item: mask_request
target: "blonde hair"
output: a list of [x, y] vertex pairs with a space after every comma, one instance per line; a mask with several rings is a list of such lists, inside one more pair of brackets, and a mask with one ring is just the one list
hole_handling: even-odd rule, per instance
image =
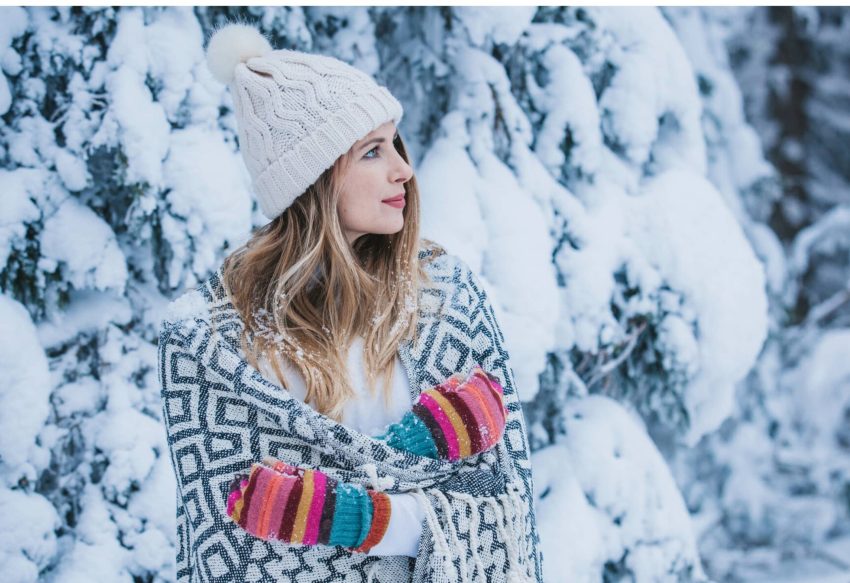
[[[405, 183], [406, 205], [403, 210], [404, 226], [397, 234], [364, 234], [349, 245], [339, 220], [337, 206], [340, 195], [340, 178], [350, 161], [350, 152], [342, 156], [279, 216], [253, 233], [249, 240], [226, 258], [222, 268], [225, 288], [245, 324], [240, 341], [249, 362], [257, 368], [260, 356], [266, 357], [280, 384], [286, 387], [279, 360], [283, 356], [300, 372], [308, 387], [305, 401], [330, 418], [340, 422], [345, 403], [355, 395], [347, 369], [347, 353], [355, 336], [364, 336], [363, 360], [370, 394], [375, 395], [375, 378], [382, 379], [384, 402], [389, 405], [397, 347], [405, 339], [415, 339], [420, 283], [429, 279], [418, 258], [420, 201], [415, 176]], [[409, 164], [409, 158], [400, 136], [394, 142], [397, 151]]]

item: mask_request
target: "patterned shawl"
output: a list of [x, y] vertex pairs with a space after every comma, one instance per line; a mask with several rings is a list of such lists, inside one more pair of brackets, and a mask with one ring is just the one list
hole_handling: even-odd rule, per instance
[[[459, 258], [424, 247], [418, 254], [433, 282], [422, 287], [416, 342], [406, 341], [398, 349], [414, 397], [459, 371], [467, 373], [476, 362], [497, 378], [504, 388], [508, 417], [504, 438], [494, 449], [457, 462], [430, 459], [397, 449], [327, 418], [268, 380], [246, 361], [238, 340], [243, 324], [223, 287], [221, 271], [171, 303], [161, 331], [159, 345], [159, 378], [170, 453], [177, 480], [177, 581], [254, 581], [426, 583], [445, 582], [508, 582], [543, 581], [533, 500], [533, 487], [525, 424], [502, 334], [481, 282]], [[319, 469], [334, 478], [393, 493], [413, 492], [427, 515], [417, 557], [371, 556], [332, 546], [297, 546], [254, 538], [234, 525], [224, 513], [228, 486], [234, 475], [269, 455], [295, 465]]]

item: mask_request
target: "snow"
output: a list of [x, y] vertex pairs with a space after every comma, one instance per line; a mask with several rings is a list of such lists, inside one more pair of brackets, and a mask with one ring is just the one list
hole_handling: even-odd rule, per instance
[[46, 259], [58, 262], [64, 266], [66, 279], [75, 287], [79, 289], [91, 288], [97, 290], [113, 289], [122, 292], [126, 284], [128, 275], [126, 260], [109, 225], [89, 208], [70, 196], [59, 207], [56, 212], [46, 219], [41, 237], [41, 252]]
[[4, 330], [15, 332], [0, 334], [0, 368], [3, 372], [3, 381], [0, 385], [0, 426], [3, 430], [0, 434], [0, 468], [7, 466], [7, 470], [26, 463], [31, 459], [37, 435], [47, 418], [49, 411], [49, 398], [52, 387], [52, 382], [45, 353], [37, 338], [36, 331], [24, 306], [7, 295], [0, 293], [0, 317]]
[[[180, 284], [179, 275], [187, 263], [199, 279], [217, 266], [218, 259], [217, 252], [225, 241], [235, 248], [251, 230], [251, 202], [250, 192], [236, 154], [224, 143], [220, 132], [196, 126], [189, 128], [172, 132], [168, 157], [163, 167], [163, 174], [171, 186], [166, 198], [169, 208], [169, 217], [164, 223], [164, 229], [170, 241], [173, 255], [171, 263], [171, 284], [176, 287]], [[204, 168], [204, 172], [197, 172], [197, 168]]]
[[830, 231], [850, 241], [850, 205], [844, 205], [835, 207], [821, 216], [818, 221], [799, 232], [795, 238], [793, 246], [789, 254], [789, 267], [798, 277], [802, 277], [809, 267], [808, 263], [813, 252], [818, 246], [825, 246], [828, 253], [835, 244], [835, 239], [829, 237]]
[[505, 138], [502, 133], [527, 144], [531, 142], [532, 134], [530, 122], [511, 92], [510, 81], [502, 64], [486, 52], [468, 47], [459, 47], [454, 56], [454, 65], [458, 76], [456, 89], [457, 93], [454, 107], [465, 114], [470, 131], [470, 146], [478, 148], [486, 148], [492, 150], [501, 145], [496, 143]]
[[[704, 580], [687, 509], [666, 463], [636, 417], [613, 400], [598, 395], [568, 401], [562, 413], [567, 432], [558, 444], [539, 451], [533, 457], [537, 511], [544, 548], [545, 581], [599, 581], [600, 567], [609, 561], [615, 563], [623, 559], [632, 568], [636, 583], [664, 580], [676, 581], [686, 574], [689, 581]], [[563, 545], [563, 540], [574, 540], [576, 544]], [[659, 579], [660, 573], [667, 573], [668, 577]]]
[[44, 182], [44, 173], [35, 169], [20, 169], [13, 171], [4, 170], [0, 169], [0, 191], [3, 195], [0, 199], [0, 264], [5, 265], [12, 250], [26, 235], [26, 224], [34, 222], [41, 216], [38, 206], [34, 203], [32, 193], [37, 192]]
[[39, 576], [40, 569], [45, 568], [56, 552], [57, 544], [54, 529], [59, 525], [59, 519], [53, 505], [41, 495], [0, 488], [0, 513], [3, 517], [3, 527], [0, 531], [0, 569], [4, 574], [4, 580], [17, 583], [34, 583], [41, 580]]
[[150, 472], [156, 459], [156, 453], [152, 447], [150, 436], [155, 435], [161, 430], [159, 421], [132, 408], [129, 403], [116, 403], [115, 397], [122, 389], [119, 385], [109, 391], [106, 414], [93, 429], [95, 446], [110, 453], [110, 464], [103, 478], [102, 485], [107, 496], [114, 499], [121, 504], [126, 504], [132, 486], [140, 484]]
[[[128, 67], [121, 67], [111, 73], [107, 85], [112, 98], [110, 105], [110, 115], [104, 122], [103, 131], [110, 131], [109, 139], [117, 135], [128, 159], [127, 178], [128, 183], [138, 182], [159, 186], [163, 186], [161, 164], [166, 155], [168, 146], [169, 126], [163, 107], [152, 100], [150, 90], [144, 85], [144, 77], [138, 74]], [[99, 143], [95, 137], [95, 144]]]
[[846, 536], [824, 544], [800, 557], [790, 557], [780, 565], [775, 565], [775, 559], [769, 551], [755, 549], [746, 554], [752, 562], [739, 570], [739, 580], [746, 583], [844, 583], [848, 580], [845, 557], [850, 556], [850, 537]]
[[[573, 470], [575, 463], [571, 457], [569, 449], [563, 446], [551, 446], [536, 452], [532, 460], [537, 497], [536, 510], [544, 560], [544, 574], [546, 582], [569, 581], [577, 583], [596, 583], [607, 557], [615, 555], [621, 550], [611, 532], [610, 521], [590, 504]], [[569, 539], [569, 546], [563, 543]]]
[[515, 43], [529, 24], [534, 15], [536, 8], [532, 6], [521, 6], [505, 7], [499, 11], [492, 10], [487, 7], [473, 6], [460, 6], [453, 12], [453, 16], [457, 19], [466, 30], [470, 43], [474, 46], [484, 46], [488, 43], [511, 45]]
[[169, 304], [165, 314], [164, 321], [173, 323], [189, 321], [197, 318], [207, 321], [209, 320], [209, 311], [205, 300], [202, 294], [194, 289], [181, 295]]
[[[12, 161], [18, 164], [29, 167], [37, 166], [40, 160], [36, 148], [50, 148], [49, 143], [52, 139], [50, 124], [42, 118], [24, 118], [19, 125], [19, 132], [10, 136], [8, 148], [9, 155]], [[43, 96], [43, 82], [39, 79], [32, 79], [27, 84], [27, 92], [35, 97]]]
[[670, 338], [678, 358], [690, 360], [695, 357], [700, 373], [691, 379], [684, 394], [691, 421], [687, 439], [692, 445], [704, 434], [715, 429], [732, 411], [735, 384], [751, 369], [767, 335], [767, 302], [763, 269], [737, 223], [714, 187], [703, 178], [686, 171], [676, 170], [648, 180], [642, 195], [629, 199], [630, 217], [626, 232], [628, 238], [671, 287], [682, 292], [685, 303], [695, 314], [694, 333], [680, 325], [675, 327], [679, 337]]
[[368, 74], [375, 76], [381, 74], [380, 60], [375, 41], [375, 24], [369, 15], [367, 7], [361, 6], [338, 7], [334, 8], [318, 6], [313, 6], [305, 9], [311, 21], [320, 22], [325, 18], [334, 19], [344, 19], [347, 25], [335, 31], [331, 38], [324, 42], [320, 42], [312, 49], [316, 52], [329, 55], [349, 63]]
[[[699, 374], [691, 380], [685, 396], [692, 423], [687, 438], [693, 444], [704, 434], [715, 429], [732, 411], [735, 385], [753, 365], [767, 334], [767, 306], [764, 271], [737, 223], [715, 189], [703, 178], [684, 171], [670, 171], [647, 182], [644, 193], [631, 199], [631, 221], [627, 230], [628, 237], [673, 288], [682, 291], [686, 304], [697, 313], [695, 340], [699, 347]], [[686, 338], [678, 341], [691, 356], [695, 356], [691, 341]], [[679, 326], [680, 335], [691, 336]]]
[[[497, 314], [512, 361], [516, 384], [521, 399], [527, 401], [533, 398], [539, 386], [537, 378], [545, 366], [545, 356], [555, 346], [555, 326], [559, 313], [559, 301], [555, 273], [549, 257], [550, 242], [544, 217], [539, 207], [521, 187], [508, 168], [492, 155], [482, 151], [479, 155], [479, 166], [482, 177], [482, 215], [487, 224], [491, 238], [486, 248], [481, 272], [492, 286], [490, 297], [498, 310]], [[523, 229], [514, 228], [519, 224]]]
[[[140, 492], [131, 499], [128, 509], [133, 515], [145, 520], [165, 535], [169, 545], [173, 545], [176, 541], [176, 520], [175, 515], [170, 508], [163, 508], [163, 501], [175, 494], [176, 482], [170, 460], [167, 455], [159, 455], [146, 479], [140, 483]], [[171, 552], [167, 545], [163, 545], [162, 549]]]
[[42, 346], [56, 346], [72, 340], [77, 333], [93, 333], [111, 324], [129, 324], [133, 318], [133, 308], [128, 298], [117, 294], [114, 290], [100, 291], [86, 289], [82, 290], [72, 290], [69, 294], [70, 302], [66, 310], [51, 312], [50, 318], [38, 323], [38, 336]]
[[163, 186], [162, 163], [168, 151], [170, 127], [163, 105], [155, 99], [144, 82], [148, 71], [147, 52], [138, 48], [146, 46], [145, 27], [141, 9], [120, 12], [118, 20], [118, 29], [109, 49], [107, 62], [112, 69], [107, 77], [106, 86], [110, 96], [109, 110], [98, 133], [92, 139], [94, 145], [110, 142], [117, 138], [127, 158], [126, 183], [145, 183], [159, 187]]
[[[14, 62], [20, 58], [11, 56], [15, 52], [10, 46], [12, 41], [26, 31], [28, 18], [24, 9], [20, 7], [1, 7], [0, 12], [2, 16], [0, 27], [0, 62], [5, 73], [16, 75]], [[6, 114], [11, 106], [11, 95], [7, 80], [3, 75], [0, 84], [0, 115]]]
[[[804, 455], [806, 463], [812, 465], [815, 471], [813, 479], [820, 484], [829, 484], [839, 472], [850, 476], [850, 461], [843, 452], [850, 440], [850, 430], [847, 426], [847, 416], [850, 409], [850, 339], [850, 329], [835, 329], [823, 334], [800, 365], [790, 372], [786, 380], [790, 387], [799, 387], [800, 394], [797, 405], [791, 412], [790, 421], [794, 426], [807, 429], [803, 436], [805, 449], [798, 451], [796, 455]], [[826, 520], [833, 521], [835, 516], [829, 516]]]
[[63, 149], [57, 149], [55, 157], [55, 161], [57, 172], [65, 187], [70, 191], [78, 191], [82, 190], [86, 187], [88, 180], [88, 174], [84, 160]]
[[447, 251], [464, 259], [473, 271], [480, 272], [484, 253], [488, 239], [487, 228], [482, 216], [476, 192], [479, 187], [479, 180], [475, 166], [466, 151], [469, 140], [462, 115], [454, 111], [446, 115], [441, 121], [439, 134], [416, 170], [416, 176], [420, 189], [422, 205], [420, 231], [423, 237], [439, 242]]
[[575, 145], [570, 153], [569, 164], [583, 175], [593, 175], [600, 166], [602, 157], [602, 136], [599, 117], [593, 85], [584, 72], [580, 61], [573, 51], [561, 44], [553, 44], [543, 54], [541, 64], [551, 72], [548, 84], [542, 90], [530, 79], [529, 92], [536, 108], [546, 113], [542, 126], [536, 137], [535, 150], [552, 175], [559, 176], [567, 160], [561, 147], [565, 135], [569, 134]]
[[58, 415], [62, 417], [71, 417], [76, 414], [93, 413], [103, 406], [103, 397], [100, 384], [92, 378], [87, 377], [75, 382], [71, 382], [60, 386], [54, 390], [52, 399]]
[[[700, 555], [718, 581], [837, 581], [846, 579], [848, 454], [848, 328], [841, 295], [846, 287], [847, 200], [841, 169], [803, 137], [785, 140], [781, 153], [816, 175], [805, 186], [821, 205], [783, 194], [781, 177], [764, 155], [783, 137], [779, 123], [765, 119], [768, 90], [784, 91], [795, 73], [779, 65], [731, 70], [729, 42], [737, 35], [738, 55], [767, 62], [782, 37], [776, 26], [751, 17], [764, 9], [485, 7], [426, 8], [299, 7], [251, 12], [276, 39], [342, 59], [382, 79], [407, 109], [401, 131], [414, 154], [422, 207], [420, 232], [462, 259], [479, 275], [501, 326], [534, 444], [533, 465], [546, 581], [598, 581], [611, 576], [635, 581], [700, 580]], [[25, 112], [1, 120], [0, 231], [0, 312], [4, 381], [0, 386], [0, 508], [0, 570], [9, 581], [173, 581], [175, 577], [174, 477], [162, 423], [155, 344], [164, 322], [208, 321], [207, 307], [195, 287], [264, 220], [252, 202], [250, 180], [237, 146], [232, 99], [205, 67], [203, 46], [213, 14], [205, 9], [132, 7], [86, 11], [87, 27], [69, 8], [0, 8], [0, 113]], [[845, 132], [848, 120], [834, 111], [847, 81], [824, 73], [806, 115], [820, 127]], [[843, 41], [816, 9], [796, 12], [802, 34], [832, 34], [828, 63], [841, 61]], [[671, 394], [690, 419], [688, 430], [664, 425]], [[97, 149], [117, 164], [105, 171], [88, 156]], [[791, 225], [795, 238], [776, 229], [775, 216]], [[629, 383], [647, 391], [644, 401], [626, 393]], [[25, 54], [10, 48], [26, 32]]]
[[118, 539], [118, 529], [102, 496], [95, 485], [88, 485], [81, 496], [82, 514], [74, 532], [78, 538], [57, 568], [55, 574], [55, 580], [70, 583], [84, 583], [96, 580], [104, 580], [130, 583], [133, 579], [126, 569], [130, 552], [121, 545]]
[[622, 261], [622, 234], [625, 228], [625, 206], [621, 195], [615, 196], [616, 189], [610, 189], [611, 196], [605, 196], [605, 188], [601, 183], [596, 190], [597, 199], [593, 207], [588, 208], [571, 223], [577, 232], [580, 248], [574, 249], [568, 245], [563, 246], [554, 261], [568, 284], [560, 290], [562, 297], [561, 305], [565, 308], [564, 340], [570, 339], [579, 350], [593, 352], [597, 350], [599, 344], [598, 331], [606, 325], [613, 326], [615, 322], [610, 312], [610, 299], [614, 293], [615, 282], [612, 274]]
[[[155, 19], [144, 27], [143, 35], [146, 49], [147, 67], [139, 72], [147, 72], [162, 83], [162, 90], [157, 93], [156, 99], [162, 106], [169, 121], [178, 121], [180, 108], [184, 99], [196, 81], [196, 75], [201, 68], [206, 68], [203, 50], [204, 40], [200, 25], [191, 8], [187, 6], [157, 13]], [[127, 57], [127, 53], [109, 54], [118, 61]], [[127, 45], [127, 52], [133, 51], [133, 46]]]
[[774, 233], [767, 227], [761, 224], [755, 224], [750, 227], [748, 235], [753, 247], [764, 267], [767, 287], [771, 295], [779, 296], [785, 283], [785, 275], [788, 271], [787, 259], [781, 243]]
[[729, 56], [725, 47], [730, 35], [729, 23], [742, 20], [745, 12], [739, 8], [726, 8], [708, 11], [690, 7], [665, 8], [665, 15], [670, 19], [702, 85], [703, 121], [709, 160], [708, 176], [740, 223], [770, 275], [769, 280], [770, 290], [778, 296], [785, 265], [777, 235], [751, 219], [749, 212], [759, 218], [767, 216], [771, 202], [781, 195], [775, 171], [765, 158], [759, 136], [745, 118], [742, 93], [732, 73]]
[[426, 154], [417, 177], [422, 189], [422, 235], [435, 240], [463, 259], [476, 273], [480, 273], [504, 333], [521, 400], [533, 400], [538, 387], [537, 377], [544, 370], [546, 354], [554, 347], [558, 307], [556, 274], [548, 258], [551, 243], [547, 218], [534, 198], [515, 178], [513, 170], [492, 153], [492, 137], [487, 122], [476, 121], [470, 132], [468, 120], [485, 120], [495, 115], [491, 89], [496, 86], [500, 110], [508, 126], [528, 142], [531, 128], [509, 91], [509, 83], [502, 67], [491, 57], [472, 48], [458, 51], [456, 65], [464, 81], [459, 90], [458, 111], [449, 113], [442, 121], [443, 141], [438, 141]]
[[613, 50], [609, 57], [617, 70], [599, 100], [603, 130], [607, 138], [620, 145], [629, 160], [637, 167], [650, 162], [658, 168], [682, 167], [703, 175], [706, 169], [706, 153], [700, 118], [701, 108], [693, 69], [673, 31], [656, 9], [648, 7], [633, 8], [593, 7], [588, 10], [599, 24], [617, 38], [618, 46], [628, 50]]

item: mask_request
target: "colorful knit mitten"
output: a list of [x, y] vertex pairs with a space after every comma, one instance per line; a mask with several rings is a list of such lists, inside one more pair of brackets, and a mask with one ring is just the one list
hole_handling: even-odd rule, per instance
[[344, 546], [353, 552], [367, 552], [383, 538], [388, 526], [391, 512], [390, 499], [386, 493], [374, 491], [355, 484], [338, 482], [320, 471], [295, 467], [271, 458], [266, 458], [262, 464], [253, 464], [249, 475], [238, 475], [231, 484], [227, 504], [227, 514], [243, 529], [254, 536], [266, 540], [278, 540], [297, 545], [310, 545], [319, 544]]
[[378, 438], [397, 448], [426, 457], [456, 461], [487, 450], [499, 442], [504, 432], [507, 413], [503, 401], [503, 389], [494, 376], [484, 371], [479, 365], [475, 365], [467, 377], [457, 372], [444, 382], [421, 393], [411, 408], [399, 422], [393, 424]]

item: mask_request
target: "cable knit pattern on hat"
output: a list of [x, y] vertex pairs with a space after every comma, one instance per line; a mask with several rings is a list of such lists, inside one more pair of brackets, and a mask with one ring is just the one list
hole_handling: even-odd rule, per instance
[[[229, 86], [234, 102], [240, 148], [247, 167], [263, 214], [271, 220], [279, 215], [328, 168], [357, 142], [378, 127], [389, 121], [399, 124], [404, 113], [401, 104], [385, 87], [378, 85], [370, 75], [335, 58], [285, 49], [268, 51], [258, 56], [232, 57], [247, 45], [261, 45], [255, 39], [243, 37], [261, 34], [243, 25], [232, 24], [221, 28], [210, 40], [208, 54], [210, 69], [221, 70], [221, 63], [236, 62]], [[227, 44], [219, 41], [226, 34]], [[228, 59], [229, 46], [233, 52]]]

